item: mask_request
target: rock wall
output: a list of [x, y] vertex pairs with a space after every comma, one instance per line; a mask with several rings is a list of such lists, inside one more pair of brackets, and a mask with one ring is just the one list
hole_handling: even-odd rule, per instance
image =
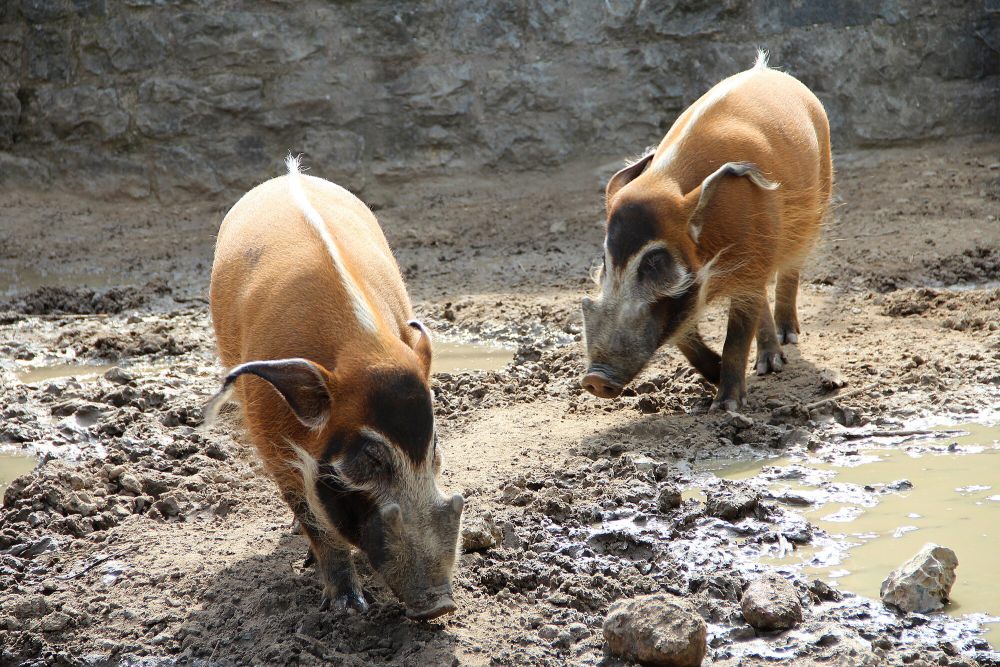
[[286, 152], [304, 152], [316, 171], [356, 190], [371, 191], [414, 176], [498, 169], [552, 169], [570, 158], [626, 156], [656, 142], [679, 112], [717, 80], [751, 65], [757, 45], [771, 50], [771, 63], [803, 79], [828, 106], [837, 147], [899, 142], [951, 135], [1000, 131], [1000, 4], [996, 0], [930, 3], [921, 0], [768, 2], [748, 0], [519, 2], [515, 0], [452, 0], [332, 2], [313, 0], [8, 0], [0, 4], [0, 186], [47, 184], [101, 196], [156, 197], [163, 201], [236, 194], [277, 171]]

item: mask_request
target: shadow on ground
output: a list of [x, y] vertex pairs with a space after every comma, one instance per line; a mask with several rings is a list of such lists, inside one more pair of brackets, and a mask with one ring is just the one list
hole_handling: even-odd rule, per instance
[[299, 536], [285, 534], [272, 552], [243, 559], [222, 570], [202, 596], [203, 606], [193, 611], [174, 637], [181, 643], [182, 660], [211, 665], [275, 664], [398, 665], [450, 665], [456, 662], [455, 653], [456, 638], [440, 623], [415, 623], [405, 618], [402, 607], [366, 573], [362, 574], [371, 608], [364, 614], [348, 611], [320, 612], [321, 589], [314, 568], [303, 566], [307, 543]]

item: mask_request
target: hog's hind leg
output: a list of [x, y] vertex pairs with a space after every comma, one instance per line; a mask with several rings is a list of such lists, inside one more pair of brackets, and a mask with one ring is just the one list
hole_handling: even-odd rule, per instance
[[757, 349], [756, 372], [759, 377], [771, 372], [780, 372], [787, 360], [781, 349], [778, 335], [775, 328], [775, 323], [767, 304], [765, 294], [763, 305], [760, 310], [759, 324], [756, 337]]
[[776, 324], [777, 341], [781, 344], [797, 344], [800, 331], [800, 327], [797, 315], [797, 296], [799, 285], [799, 268], [794, 268], [779, 273], [777, 278], [775, 294], [774, 320]]

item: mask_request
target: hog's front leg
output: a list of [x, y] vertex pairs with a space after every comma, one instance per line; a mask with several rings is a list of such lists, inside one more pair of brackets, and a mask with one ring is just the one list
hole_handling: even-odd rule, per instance
[[677, 342], [677, 346], [694, 368], [708, 381], [716, 385], [720, 384], [721, 370], [721, 357], [706, 344], [697, 330], [693, 331]]
[[310, 548], [305, 561], [305, 565], [315, 564], [324, 590], [320, 610], [352, 608], [363, 613], [368, 608], [351, 557], [351, 547], [340, 541], [338, 537], [327, 534], [318, 529], [314, 518], [305, 503], [291, 498], [289, 502], [303, 532], [309, 540]]
[[341, 609], [352, 608], [360, 612], [367, 611], [368, 605], [363, 594], [351, 557], [351, 551], [349, 547], [332, 544], [326, 539], [322, 545], [313, 544], [313, 550], [316, 555], [317, 566], [324, 588], [324, 594], [320, 609], [324, 611], [331, 609]]
[[760, 309], [765, 302], [758, 297], [753, 298], [733, 299], [730, 305], [726, 338], [723, 349], [720, 381], [715, 400], [711, 404], [710, 411], [737, 411], [744, 406], [746, 399], [746, 370], [750, 344], [755, 335], [759, 325]]

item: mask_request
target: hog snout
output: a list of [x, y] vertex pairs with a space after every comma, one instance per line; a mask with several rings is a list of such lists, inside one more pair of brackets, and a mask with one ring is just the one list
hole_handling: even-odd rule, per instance
[[592, 366], [583, 377], [581, 381], [582, 387], [595, 396], [602, 398], [614, 398], [620, 395], [623, 389], [623, 384], [616, 381], [611, 378], [609, 373], [603, 369]]
[[450, 585], [429, 591], [423, 598], [424, 604], [417, 606], [407, 606], [406, 615], [409, 619], [419, 621], [427, 621], [454, 612], [457, 607], [452, 596], [452, 591]]

